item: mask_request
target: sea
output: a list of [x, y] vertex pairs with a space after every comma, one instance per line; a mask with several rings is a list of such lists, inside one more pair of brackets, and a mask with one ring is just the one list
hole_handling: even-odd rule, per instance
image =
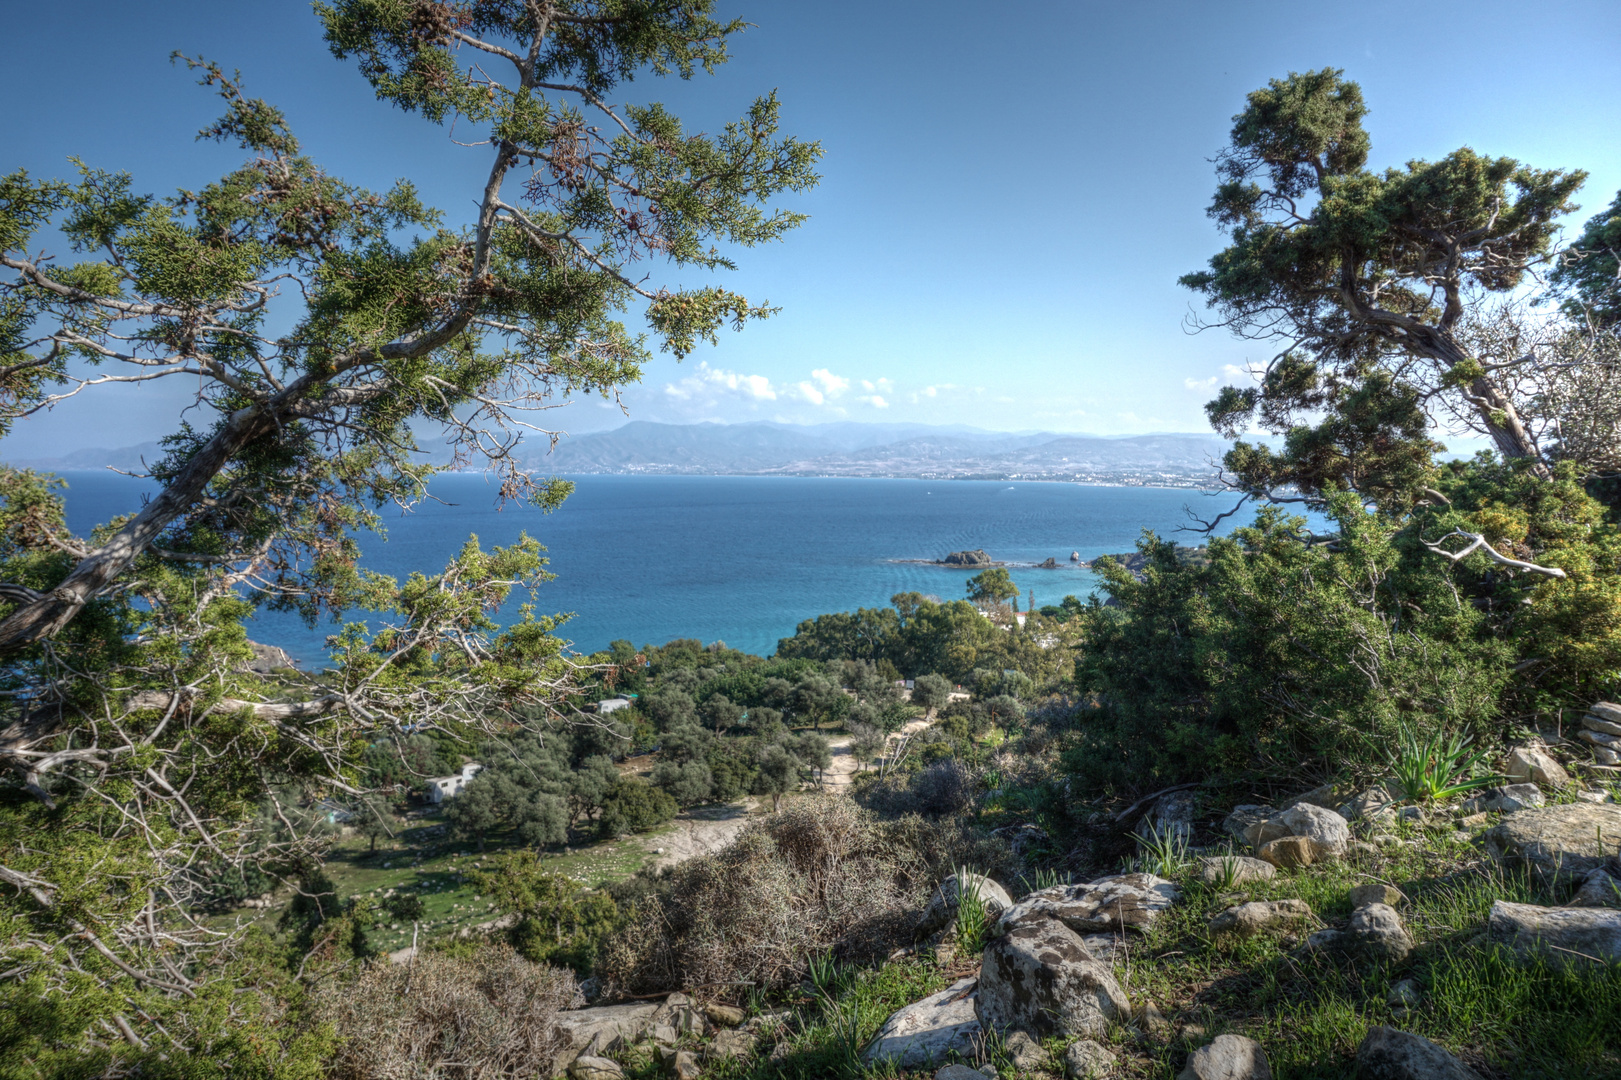
[[[800, 621], [828, 612], [885, 606], [895, 593], [913, 591], [946, 599], [962, 598], [971, 571], [928, 564], [956, 550], [981, 549], [1007, 565], [1027, 604], [1032, 591], [1037, 607], [1095, 591], [1095, 575], [1070, 560], [1131, 551], [1145, 528], [1188, 545], [1198, 543], [1188, 511], [1206, 519], [1231, 505], [1232, 496], [1193, 490], [1032, 482], [782, 477], [585, 475], [570, 477], [576, 490], [552, 513], [500, 501], [496, 484], [480, 474], [447, 474], [434, 478], [431, 500], [409, 512], [384, 511], [385, 535], [359, 534], [364, 567], [402, 579], [411, 572], [437, 573], [472, 534], [486, 547], [510, 544], [525, 531], [545, 545], [553, 578], [533, 596], [538, 610], [570, 616], [559, 632], [577, 653], [591, 653], [620, 638], [638, 646], [687, 637], [769, 656]], [[80, 536], [114, 516], [136, 510], [152, 487], [144, 481], [105, 471], [64, 471], [68, 526]], [[261, 612], [249, 626], [253, 639], [280, 646], [307, 668], [323, 665], [331, 621], [309, 626], [292, 614]], [[1249, 519], [1242, 513], [1225, 521], [1225, 532]], [[345, 615], [348, 621], [376, 620], [364, 612]], [[524, 597], [514, 596], [505, 612], [513, 614]], [[1050, 556], [1058, 569], [1036, 567]]]

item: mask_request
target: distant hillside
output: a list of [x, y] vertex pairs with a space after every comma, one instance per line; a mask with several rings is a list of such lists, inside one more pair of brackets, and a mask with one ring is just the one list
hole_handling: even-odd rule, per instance
[[[1211, 434], [1161, 434], [1111, 438], [1041, 432], [1003, 433], [958, 426], [846, 423], [807, 425], [769, 423], [677, 425], [635, 421], [613, 430], [569, 437], [550, 453], [531, 453], [526, 463], [535, 470], [565, 474], [771, 475], [1074, 480], [1104, 483], [1194, 485], [1208, 480], [1227, 444]], [[56, 458], [12, 460], [12, 465], [53, 470], [113, 467], [134, 470], [162, 455], [156, 442], [117, 449], [87, 449]]]

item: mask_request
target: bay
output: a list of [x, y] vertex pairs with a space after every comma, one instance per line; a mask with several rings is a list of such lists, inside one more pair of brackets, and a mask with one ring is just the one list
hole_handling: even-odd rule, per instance
[[[939, 559], [951, 551], [982, 548], [998, 561], [1032, 564], [1054, 557], [1059, 569], [1010, 566], [1013, 581], [1040, 606], [1093, 592], [1096, 577], [1068, 561], [1072, 550], [1083, 559], [1131, 550], [1145, 527], [1190, 545], [1200, 538], [1175, 530], [1190, 523], [1185, 507], [1207, 518], [1230, 505], [1230, 496], [1208, 497], [1194, 490], [1030, 482], [776, 477], [587, 475], [574, 477], [576, 492], [552, 514], [498, 501], [496, 486], [483, 476], [457, 473], [433, 480], [434, 502], [424, 502], [412, 513], [385, 512], [386, 537], [362, 533], [363, 566], [393, 576], [438, 572], [472, 533], [487, 547], [512, 543], [524, 530], [547, 546], [554, 580], [541, 585], [534, 600], [540, 612], [573, 614], [560, 632], [582, 654], [621, 637], [639, 645], [690, 637], [766, 655], [803, 620], [822, 613], [886, 605], [895, 592], [915, 591], [948, 599], [963, 598], [970, 571], [904, 561]], [[65, 472], [68, 524], [76, 534], [138, 507], [148, 484], [109, 472]], [[249, 627], [254, 639], [282, 646], [305, 666], [321, 664], [332, 623], [309, 627], [290, 615], [261, 612]], [[1249, 519], [1237, 514], [1223, 532]]]

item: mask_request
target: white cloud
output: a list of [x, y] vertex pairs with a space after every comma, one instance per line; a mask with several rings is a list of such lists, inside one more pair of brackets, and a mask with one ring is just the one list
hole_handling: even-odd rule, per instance
[[1213, 376], [1203, 380], [1198, 380], [1191, 378], [1184, 378], [1184, 385], [1188, 390], [1205, 391], [1212, 389], [1221, 381], [1219, 376]]
[[814, 405], [820, 405], [824, 404], [826, 397], [818, 387], [807, 381], [801, 381], [794, 389], [798, 396]]
[[813, 379], [819, 384], [822, 391], [827, 398], [834, 398], [848, 390], [851, 384], [850, 380], [833, 374], [829, 369], [814, 369], [811, 374]]
[[713, 399], [721, 395], [730, 395], [752, 402], [777, 400], [779, 392], [766, 376], [745, 374], [712, 367], [701, 361], [694, 373], [674, 383], [667, 384], [664, 389], [666, 395], [680, 400]]
[[877, 394], [873, 394], [857, 398], [861, 401], [870, 405], [875, 408], [884, 409], [889, 407], [889, 402], [883, 397]]

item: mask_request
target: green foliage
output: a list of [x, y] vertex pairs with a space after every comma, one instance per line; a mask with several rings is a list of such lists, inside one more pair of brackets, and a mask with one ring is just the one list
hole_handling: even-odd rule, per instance
[[1578, 322], [1611, 328], [1621, 325], [1621, 192], [1611, 204], [1587, 222], [1581, 234], [1564, 254], [1564, 258], [1549, 277], [1556, 294], [1562, 297], [1565, 312]]
[[597, 830], [600, 837], [610, 839], [656, 828], [674, 818], [678, 810], [677, 802], [669, 793], [637, 777], [626, 777], [619, 780], [605, 798], [598, 819]]
[[489, 867], [472, 874], [480, 892], [490, 896], [499, 911], [517, 920], [508, 932], [509, 941], [522, 957], [535, 962], [569, 967], [583, 975], [589, 973], [606, 939], [622, 927], [624, 919], [612, 896], [602, 891], [588, 891], [570, 879], [547, 871], [543, 862], [531, 851], [508, 851], [496, 856]]
[[960, 955], [973, 956], [982, 952], [988, 941], [991, 927], [985, 902], [981, 894], [980, 879], [976, 872], [963, 865], [956, 871], [956, 910], [953, 928], [956, 946]]
[[1435, 731], [1426, 737], [1404, 726], [1400, 732], [1399, 742], [1391, 763], [1392, 777], [1405, 799], [1415, 802], [1427, 802], [1446, 798], [1492, 784], [1500, 779], [1496, 774], [1479, 774], [1489, 755], [1483, 751], [1470, 749], [1471, 737]]
[[996, 567], [981, 572], [967, 579], [966, 589], [969, 600], [976, 603], [994, 603], [998, 604], [1017, 599], [1020, 594], [1019, 588], [1013, 583], [1006, 568]]
[[949, 701], [952, 685], [947, 679], [935, 674], [925, 674], [914, 680], [911, 704], [931, 711], [941, 708]]

